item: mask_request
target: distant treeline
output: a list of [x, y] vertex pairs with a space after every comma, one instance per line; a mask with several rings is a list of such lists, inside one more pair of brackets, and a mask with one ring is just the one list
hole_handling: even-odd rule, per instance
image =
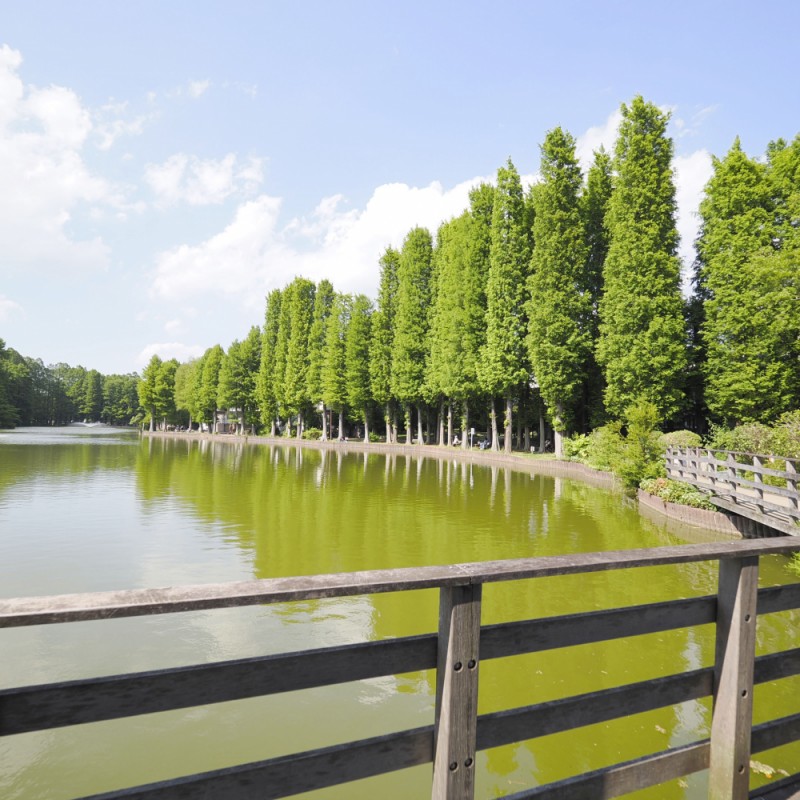
[[0, 340], [0, 427], [61, 425], [76, 421], [102, 421], [112, 425], [136, 424], [142, 413], [137, 392], [139, 378], [137, 374], [103, 376], [98, 371], [61, 364], [45, 366], [41, 360], [23, 356]]
[[747, 157], [737, 139], [724, 159], [717, 159], [702, 202], [693, 295], [687, 301], [681, 294], [672, 140], [665, 134], [669, 116], [639, 96], [625, 106], [613, 156], [600, 149], [585, 177], [576, 158], [574, 137], [559, 127], [549, 132], [541, 148], [541, 179], [526, 192], [511, 160], [498, 170], [496, 185], [475, 186], [465, 213], [442, 224], [434, 237], [424, 228], [411, 229], [399, 251], [388, 247], [380, 260], [380, 285], [377, 299], [338, 293], [327, 279], [315, 284], [301, 277], [267, 296], [265, 322], [224, 351], [218, 344], [190, 363], [151, 359], [138, 386], [140, 405], [151, 423], [214, 426], [223, 410], [240, 428], [293, 435], [343, 436], [346, 430], [368, 437], [371, 427], [393, 442], [404, 429], [407, 440], [450, 442], [474, 428], [485, 431], [493, 446], [528, 448], [553, 436], [558, 453], [562, 435], [586, 431], [625, 416], [626, 410], [645, 401], [654, 407], [663, 427], [703, 431], [710, 422], [729, 426], [744, 422], [769, 422], [800, 405], [800, 136], [771, 143], [763, 160]]

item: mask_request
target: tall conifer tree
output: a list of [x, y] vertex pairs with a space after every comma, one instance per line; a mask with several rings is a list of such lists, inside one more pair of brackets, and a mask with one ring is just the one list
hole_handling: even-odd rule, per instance
[[364, 426], [363, 442], [369, 442], [369, 408], [371, 400], [369, 365], [369, 351], [371, 328], [372, 304], [366, 295], [360, 294], [353, 299], [350, 319], [346, 334], [345, 344], [347, 403], [350, 408], [361, 416]]
[[397, 297], [399, 258], [399, 252], [389, 246], [380, 259], [380, 281], [377, 308], [372, 317], [370, 355], [370, 375], [372, 397], [383, 407], [387, 443], [396, 442], [396, 423], [393, 419], [391, 379], [392, 355]]
[[411, 439], [410, 422], [410, 410], [413, 405], [417, 407], [418, 429], [417, 437], [420, 444], [424, 443], [422, 428], [422, 404], [425, 398], [425, 370], [432, 297], [432, 240], [428, 229], [417, 227], [409, 232], [404, 242], [399, 261], [397, 304], [395, 322], [395, 333], [392, 349], [392, 393], [406, 408], [406, 432], [407, 442]]
[[297, 415], [297, 438], [301, 438], [304, 425], [304, 413], [310, 402], [307, 392], [307, 376], [309, 364], [309, 340], [314, 304], [315, 285], [310, 280], [298, 277], [291, 284], [292, 290], [290, 294], [290, 334], [287, 348], [286, 369], [284, 381], [284, 402], [288, 415]]
[[322, 371], [325, 354], [325, 342], [327, 325], [332, 311], [334, 296], [334, 289], [329, 280], [321, 280], [317, 286], [314, 301], [313, 317], [309, 334], [309, 361], [307, 375], [307, 395], [314, 405], [321, 404], [322, 430], [321, 438], [324, 442], [328, 439], [326, 407], [322, 399]]
[[615, 149], [616, 183], [607, 214], [610, 244], [604, 267], [604, 292], [600, 305], [600, 338], [597, 351], [598, 359], [604, 369], [606, 382], [605, 399], [607, 409], [614, 417], [621, 417], [626, 408], [638, 401], [645, 400], [655, 405], [662, 420], [675, 417], [684, 401], [682, 384], [687, 362], [686, 341], [680, 285], [680, 264], [677, 254], [678, 235], [675, 220], [676, 208], [672, 164], [673, 145], [666, 133], [668, 115], [638, 95], [630, 105], [622, 105], [622, 120]]
[[352, 298], [348, 295], [336, 293], [326, 332], [325, 358], [322, 370], [322, 396], [324, 404], [339, 414], [338, 437], [340, 441], [344, 439], [344, 414], [347, 401], [346, 360], [346, 346], [347, 330], [349, 326]]
[[582, 182], [581, 171], [576, 159], [574, 138], [559, 127], [548, 133], [542, 146], [541, 171], [542, 180], [535, 194], [534, 248], [529, 279], [530, 295], [528, 303], [528, 350], [531, 363], [544, 400], [552, 411], [556, 456], [562, 456], [562, 436], [571, 424], [587, 370], [592, 344], [591, 330], [587, 327], [591, 316], [591, 299], [587, 290], [587, 249], [579, 198]]
[[510, 453], [512, 441], [512, 410], [514, 393], [529, 374], [525, 364], [525, 313], [526, 283], [530, 259], [530, 234], [525, 224], [529, 217], [524, 205], [522, 186], [516, 169], [509, 158], [506, 166], [498, 170], [491, 229], [490, 263], [487, 284], [486, 342], [482, 350], [478, 371], [482, 388], [491, 397], [492, 449], [499, 450], [496, 416], [496, 396], [505, 397], [505, 450]]
[[276, 376], [276, 351], [281, 312], [281, 290], [275, 289], [269, 293], [266, 304], [260, 363], [256, 386], [256, 396], [262, 424], [270, 426], [270, 435], [274, 436], [276, 432], [276, 422], [279, 411], [277, 395], [275, 386]]

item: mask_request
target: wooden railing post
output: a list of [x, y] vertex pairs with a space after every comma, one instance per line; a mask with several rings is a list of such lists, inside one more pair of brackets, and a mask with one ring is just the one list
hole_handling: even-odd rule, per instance
[[752, 717], [752, 703], [758, 580], [758, 557], [721, 559], [719, 570], [719, 582], [717, 606], [714, 700], [711, 731], [709, 789], [710, 800], [744, 800], [748, 797]]
[[760, 513], [764, 513], [764, 508], [763, 501], [764, 497], [763, 482], [763, 473], [761, 473], [760, 468], [763, 467], [763, 462], [757, 455], [753, 455], [752, 459], [754, 468], [753, 477], [753, 481], [760, 485], [755, 489], [756, 499], [755, 505]]
[[434, 737], [434, 764], [432, 794], [433, 800], [470, 800], [474, 798], [478, 686], [478, 673], [481, 603], [481, 584], [464, 586], [444, 587], [440, 590], [440, 603], [435, 724]]
[[800, 510], [798, 502], [797, 470], [794, 463], [788, 460], [785, 463], [785, 470], [790, 476], [786, 481], [787, 488], [794, 493], [792, 497], [789, 498], [789, 505], [796, 513]]

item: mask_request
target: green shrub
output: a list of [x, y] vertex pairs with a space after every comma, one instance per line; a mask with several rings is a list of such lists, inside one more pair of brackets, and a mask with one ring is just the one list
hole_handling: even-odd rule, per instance
[[639, 486], [642, 490], [669, 502], [707, 510], [715, 510], [714, 506], [710, 503], [705, 495], [693, 486], [664, 478], [644, 479]]
[[322, 430], [315, 428], [306, 428], [303, 432], [302, 439], [307, 440], [318, 440], [321, 438]]
[[623, 423], [616, 421], [596, 429], [588, 436], [588, 442], [585, 455], [585, 463], [592, 468], [604, 471], [615, 471], [615, 466], [619, 463], [624, 443], [621, 431]]
[[800, 552], [794, 552], [791, 557], [789, 568], [792, 572], [800, 576]]
[[688, 430], [680, 430], [660, 435], [660, 441], [661, 447], [665, 450], [669, 447], [700, 447], [702, 444], [702, 439], [699, 434]]
[[572, 437], [563, 439], [563, 452], [565, 457], [571, 460], [586, 463], [591, 446], [590, 436], [585, 434], [577, 434]]
[[369, 434], [369, 443], [381, 443], [384, 441], [384, 437], [383, 437], [378, 434], [374, 432], [370, 431]]

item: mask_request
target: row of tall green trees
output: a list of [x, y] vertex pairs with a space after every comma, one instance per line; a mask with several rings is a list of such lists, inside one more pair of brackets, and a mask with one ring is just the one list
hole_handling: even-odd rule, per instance
[[[548, 133], [541, 147], [540, 180], [526, 190], [511, 160], [498, 170], [496, 184], [474, 187], [465, 213], [442, 224], [435, 235], [422, 227], [410, 230], [399, 250], [388, 247], [381, 258], [378, 298], [338, 293], [328, 279], [315, 284], [301, 276], [267, 297], [264, 323], [225, 350], [218, 344], [187, 364], [154, 356], [138, 384], [139, 415], [156, 424], [215, 426], [224, 412], [245, 429], [300, 436], [311, 427], [324, 439], [356, 431], [367, 439], [376, 424], [388, 441], [463, 442], [472, 428], [484, 431], [493, 448], [530, 447], [552, 437], [560, 453], [562, 436], [624, 418], [626, 410], [644, 401], [653, 405], [662, 427], [703, 429], [709, 423], [769, 422], [800, 405], [800, 141], [771, 143], [764, 158], [747, 157], [737, 140], [725, 158], [715, 159], [703, 202], [692, 298], [682, 298], [671, 138], [667, 134], [668, 115], [638, 96], [624, 106], [614, 153], [598, 151], [586, 176], [579, 167], [574, 137], [559, 127]], [[76, 395], [86, 403], [88, 374]], [[13, 374], [11, 350], [0, 361]]]

